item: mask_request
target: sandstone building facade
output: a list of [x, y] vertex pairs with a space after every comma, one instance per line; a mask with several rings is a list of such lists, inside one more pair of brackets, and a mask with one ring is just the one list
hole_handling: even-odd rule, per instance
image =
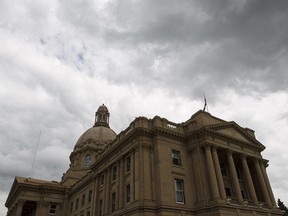
[[130, 123], [129, 127], [117, 135], [109, 126], [109, 112], [106, 106], [102, 104], [96, 112], [95, 125], [80, 136], [70, 156], [70, 166], [60, 182], [49, 181], [20, 177], [16, 177], [6, 202], [8, 210], [7, 216], [102, 216], [109, 215], [154, 216], [199, 215], [228, 216], [232, 215], [263, 216], [281, 215], [275, 201], [266, 171], [268, 161], [262, 158], [261, 153], [265, 148], [255, 137], [253, 130], [241, 127], [235, 122], [227, 122], [201, 110], [195, 113], [190, 119], [183, 123], [174, 123], [156, 115], [152, 120], [145, 117], [139, 117]]

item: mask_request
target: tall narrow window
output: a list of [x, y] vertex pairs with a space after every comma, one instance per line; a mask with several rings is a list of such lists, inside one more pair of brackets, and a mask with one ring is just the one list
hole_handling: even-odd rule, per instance
[[131, 156], [127, 156], [126, 161], [126, 171], [130, 171], [131, 167]]
[[131, 201], [131, 191], [130, 184], [129, 184], [127, 185], [126, 186], [126, 203], [130, 203]]
[[55, 204], [50, 204], [49, 215], [56, 215], [56, 211], [57, 205]]
[[70, 213], [72, 213], [73, 209], [73, 202], [71, 202], [70, 207]]
[[117, 166], [115, 165], [112, 169], [112, 180], [115, 180], [117, 176]]
[[114, 212], [116, 208], [116, 193], [114, 192], [112, 193], [111, 204], [111, 208], [112, 212]]
[[77, 197], [76, 202], [75, 210], [76, 209], [77, 211], [79, 203], [79, 199]]
[[100, 177], [100, 186], [103, 186], [104, 184], [104, 179], [105, 177], [103, 173]]
[[223, 163], [220, 164], [221, 174], [224, 176], [228, 176], [226, 165]]
[[100, 199], [99, 204], [99, 216], [102, 216], [102, 199]]
[[232, 188], [225, 188], [225, 192], [227, 197], [231, 197], [232, 196], [231, 189]]
[[84, 166], [86, 167], [90, 167], [90, 166], [92, 163], [92, 158], [91, 154], [87, 154], [86, 156], [85, 154], [84, 161]]
[[180, 151], [174, 150], [172, 150], [172, 163], [175, 165], [181, 165], [181, 156]]
[[82, 195], [82, 200], [81, 205], [83, 206], [85, 203], [85, 194]]
[[184, 202], [184, 181], [180, 179], [174, 179], [175, 187], [176, 198], [176, 202], [179, 203], [183, 204]]
[[88, 201], [89, 203], [92, 199], [92, 190], [90, 190], [88, 194]]

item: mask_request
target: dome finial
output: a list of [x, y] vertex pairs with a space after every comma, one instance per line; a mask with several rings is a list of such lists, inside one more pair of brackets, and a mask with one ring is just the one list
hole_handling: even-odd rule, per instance
[[108, 127], [109, 129], [109, 120], [110, 114], [107, 107], [103, 103], [98, 109], [95, 114], [95, 122], [94, 127], [101, 126]]

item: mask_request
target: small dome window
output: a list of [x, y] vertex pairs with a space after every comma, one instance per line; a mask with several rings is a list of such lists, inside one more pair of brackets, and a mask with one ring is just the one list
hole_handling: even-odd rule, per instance
[[87, 154], [86, 156], [85, 154], [84, 163], [85, 168], [86, 167], [90, 167], [90, 166], [92, 163], [92, 158], [91, 154]]

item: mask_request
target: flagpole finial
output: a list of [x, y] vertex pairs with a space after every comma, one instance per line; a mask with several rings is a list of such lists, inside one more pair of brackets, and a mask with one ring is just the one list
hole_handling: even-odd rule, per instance
[[206, 108], [208, 113], [209, 111], [208, 106], [206, 98], [205, 92], [203, 92], [204, 96], [204, 106], [203, 111], [206, 111]]

